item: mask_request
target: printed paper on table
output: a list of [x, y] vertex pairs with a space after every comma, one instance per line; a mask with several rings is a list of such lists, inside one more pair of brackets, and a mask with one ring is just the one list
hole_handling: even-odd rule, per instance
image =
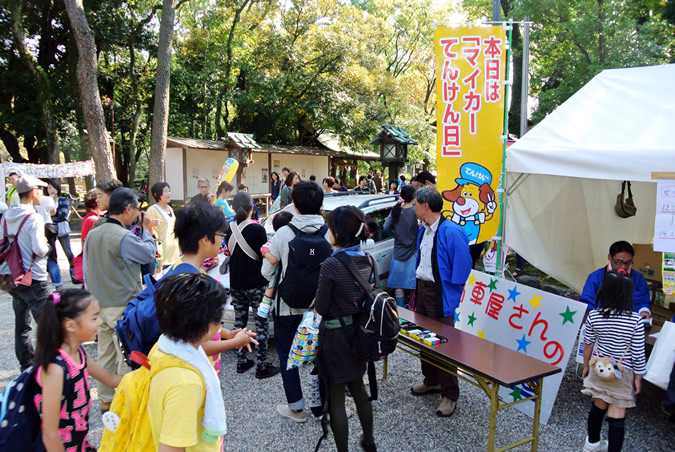
[[[575, 342], [587, 307], [584, 303], [562, 297], [537, 289], [479, 272], [473, 270], [465, 285], [460, 305], [455, 314], [455, 327], [501, 345], [561, 368], [563, 372], [544, 378], [541, 412], [541, 422], [547, 423], [551, 413], [570, 355], [575, 352]], [[513, 387], [501, 387], [499, 393], [503, 400], [508, 403], [532, 396], [534, 391], [526, 384], [520, 384]], [[535, 403], [532, 401], [514, 406], [533, 418]]]
[[437, 83], [437, 154], [438, 188], [444, 199], [444, 216], [463, 227], [469, 238], [471, 244], [484, 242], [492, 238], [497, 232], [500, 214], [496, 192], [500, 184], [505, 93], [505, 63], [507, 51], [507, 41], [505, 29], [501, 26], [437, 28], [434, 35]]

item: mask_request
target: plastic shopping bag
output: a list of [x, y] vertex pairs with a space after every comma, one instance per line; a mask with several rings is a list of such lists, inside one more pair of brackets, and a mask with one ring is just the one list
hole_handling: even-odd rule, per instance
[[270, 207], [269, 214], [271, 214], [275, 213], [280, 210], [281, 210], [280, 201], [281, 196], [278, 196], [273, 202]]
[[667, 388], [675, 359], [675, 324], [671, 322], [665, 322], [660, 332], [647, 364], [647, 372], [644, 378], [653, 384], [660, 387], [665, 390]]
[[287, 370], [297, 367], [301, 367], [312, 362], [316, 357], [318, 350], [318, 345], [319, 325], [322, 317], [311, 308], [303, 316], [303, 318], [296, 332], [289, 354], [287, 365]]

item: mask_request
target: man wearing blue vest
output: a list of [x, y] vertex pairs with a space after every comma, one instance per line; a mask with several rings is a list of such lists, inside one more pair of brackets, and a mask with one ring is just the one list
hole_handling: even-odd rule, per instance
[[630, 243], [623, 241], [618, 241], [609, 246], [608, 265], [596, 270], [589, 275], [583, 289], [580, 299], [588, 305], [588, 309], [593, 309], [595, 306], [595, 299], [604, 277], [607, 271], [622, 269], [626, 271], [630, 276], [634, 285], [634, 311], [646, 319], [651, 318], [651, 309], [650, 292], [644, 276], [638, 271], [633, 271], [632, 268], [634, 254], [634, 250]]
[[[153, 262], [156, 250], [154, 240], [148, 231], [149, 217], [140, 214], [136, 192], [123, 186], [114, 190], [110, 197], [109, 208], [110, 218], [90, 231], [84, 244], [83, 265], [85, 287], [98, 299], [100, 306], [100, 316], [102, 323], [98, 330], [98, 363], [108, 371], [115, 374], [124, 374], [130, 370], [124, 362], [120, 348], [114, 334], [114, 327], [131, 299], [135, 298], [143, 289], [141, 277], [141, 265]], [[108, 410], [113, 397], [113, 389], [99, 382], [98, 389], [102, 412]], [[138, 237], [128, 229], [137, 220], [142, 226], [142, 235]]]
[[[418, 232], [417, 245], [418, 251], [416, 273], [417, 283], [415, 304], [417, 313], [454, 327], [455, 312], [459, 305], [464, 285], [471, 271], [472, 261], [469, 249], [469, 240], [463, 228], [442, 216], [443, 198], [433, 186], [419, 188], [415, 193], [415, 211], [418, 217], [423, 223]], [[435, 413], [441, 417], [450, 417], [454, 412], [459, 394], [458, 377], [421, 360], [421, 366], [424, 377], [423, 383], [411, 388], [413, 395], [422, 395], [441, 392], [441, 402]]]

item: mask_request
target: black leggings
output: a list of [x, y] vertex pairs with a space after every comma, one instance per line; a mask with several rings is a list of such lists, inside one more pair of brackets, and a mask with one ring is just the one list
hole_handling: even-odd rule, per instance
[[[329, 408], [331, 429], [333, 434], [338, 452], [348, 452], [348, 439], [349, 435], [345, 404], [345, 384], [331, 384], [329, 390]], [[370, 445], [374, 444], [373, 430], [373, 419], [372, 406], [367, 393], [362, 378], [349, 382], [347, 385], [353, 397], [363, 432], [363, 441], [365, 445]]]

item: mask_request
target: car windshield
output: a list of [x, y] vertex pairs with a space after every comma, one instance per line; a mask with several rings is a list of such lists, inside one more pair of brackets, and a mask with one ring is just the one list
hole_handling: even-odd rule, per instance
[[[363, 211], [366, 218], [366, 223], [371, 231], [372, 238], [376, 242], [383, 240], [392, 236], [384, 231], [384, 224], [388, 215], [398, 199], [398, 195], [377, 195], [351, 194], [342, 196], [327, 195], [322, 206], [322, 214], [326, 219], [331, 211], [341, 206], [350, 205], [358, 207]], [[272, 224], [272, 219], [279, 212], [275, 212], [261, 222], [265, 229], [269, 238], [275, 233]], [[288, 211], [295, 215], [297, 213], [292, 203], [282, 209]]]

